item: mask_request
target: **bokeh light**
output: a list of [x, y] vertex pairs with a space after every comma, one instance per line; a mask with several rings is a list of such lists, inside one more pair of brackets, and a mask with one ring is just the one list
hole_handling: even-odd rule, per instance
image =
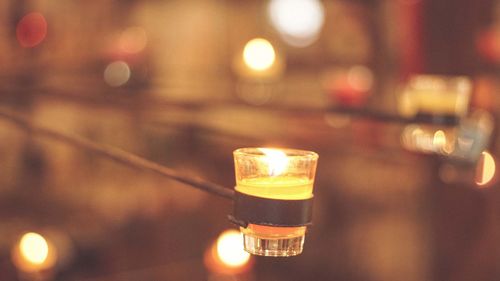
[[19, 245], [21, 254], [24, 259], [31, 263], [36, 264], [43, 264], [46, 260], [48, 256], [49, 252], [49, 247], [47, 242], [44, 237], [39, 234], [32, 232], [23, 235], [20, 241]]
[[21, 46], [27, 48], [31, 48], [36, 46], [42, 42], [45, 38], [47, 34], [47, 22], [42, 14], [37, 12], [33, 12], [24, 16], [18, 23], [16, 29], [16, 36], [18, 41]]
[[146, 32], [143, 28], [139, 27], [129, 27], [121, 33], [119, 40], [119, 45], [121, 50], [127, 53], [134, 54], [143, 51], [147, 44], [148, 39]]
[[124, 85], [130, 78], [131, 72], [129, 66], [126, 62], [122, 61], [117, 61], [110, 63], [106, 68], [104, 72], [104, 79], [107, 84], [113, 87], [116, 87]]
[[271, 0], [268, 9], [270, 19], [272, 24], [282, 37], [285, 42], [296, 47], [305, 47], [310, 45], [316, 41], [318, 37], [325, 20], [325, 13], [323, 5], [320, 0]]
[[475, 180], [476, 184], [480, 186], [484, 186], [491, 182], [495, 175], [496, 169], [496, 165], [495, 160], [489, 152], [485, 151], [483, 152], [482, 152], [481, 156], [477, 164], [476, 171], [476, 175]]
[[217, 256], [221, 262], [225, 265], [229, 267], [241, 267], [248, 263], [250, 259], [250, 254], [244, 251], [243, 244], [243, 238], [240, 232], [235, 230], [226, 230], [219, 236], [217, 240], [216, 247]]
[[358, 65], [350, 68], [347, 74], [347, 78], [348, 82], [352, 88], [358, 91], [363, 92], [367, 92], [371, 90], [373, 85], [374, 77], [373, 79], [373, 74], [371, 70], [365, 66]]
[[276, 54], [274, 49], [271, 43], [265, 39], [261, 38], [256, 38], [251, 40], [246, 44], [244, 48], [243, 55], [244, 62], [247, 66], [253, 70], [258, 71], [263, 71], [269, 69], [274, 63], [276, 58]]

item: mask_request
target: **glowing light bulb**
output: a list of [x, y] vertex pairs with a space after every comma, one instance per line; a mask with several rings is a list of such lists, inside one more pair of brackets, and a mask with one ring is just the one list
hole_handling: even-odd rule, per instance
[[373, 75], [372, 71], [368, 68], [364, 66], [358, 65], [359, 66], [354, 66], [349, 69], [347, 76], [347, 80], [350, 86], [354, 89], [363, 92], [371, 90], [373, 85]]
[[297, 47], [304, 47], [310, 45], [316, 41], [324, 23], [325, 15], [323, 4], [318, 0], [271, 0], [268, 7], [269, 18], [270, 18], [272, 24], [286, 42], [291, 45]]
[[36, 265], [43, 264], [47, 260], [49, 253], [49, 247], [47, 242], [44, 237], [36, 233], [31, 232], [23, 235], [20, 241], [19, 245], [21, 256], [27, 261]]
[[243, 266], [249, 262], [250, 258], [250, 254], [244, 251], [243, 244], [243, 238], [239, 231], [233, 230], [226, 230], [221, 234], [217, 240], [216, 249], [217, 255], [220, 261], [225, 265], [229, 267], [239, 267]]
[[494, 177], [496, 170], [496, 166], [495, 161], [493, 157], [489, 152], [486, 151], [482, 152], [482, 153], [477, 165], [476, 176], [476, 184], [480, 185], [481, 186], [488, 184]]
[[117, 87], [123, 85], [129, 80], [131, 73], [130, 69], [127, 63], [123, 61], [117, 61], [110, 63], [106, 68], [104, 72], [104, 79], [107, 84], [113, 87]]
[[272, 176], [278, 176], [282, 174], [286, 169], [288, 165], [288, 159], [286, 153], [280, 150], [276, 149], [263, 148], [259, 148], [260, 151], [265, 155], [263, 159], [263, 161], [267, 164], [269, 171], [269, 175]]
[[243, 52], [243, 56], [244, 62], [247, 66], [253, 70], [258, 71], [263, 71], [269, 69], [274, 63], [276, 58], [276, 54], [274, 49], [271, 43], [264, 39], [260, 38], [256, 38], [249, 41], [245, 46]]

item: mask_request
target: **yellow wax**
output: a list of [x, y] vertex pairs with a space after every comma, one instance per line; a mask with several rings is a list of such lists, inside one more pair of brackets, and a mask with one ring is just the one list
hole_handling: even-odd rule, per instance
[[[304, 177], [277, 176], [275, 177], [268, 177], [243, 179], [237, 183], [236, 190], [243, 193], [264, 198], [294, 200], [307, 199], [312, 197], [313, 185], [313, 181]], [[306, 228], [305, 226], [297, 227], [275, 227], [249, 224], [248, 229], [241, 228], [242, 232], [263, 238], [287, 238], [301, 236], [305, 235]]]
[[294, 200], [307, 199], [312, 197], [313, 185], [313, 181], [304, 177], [280, 176], [276, 176], [274, 177], [270, 177], [252, 178], [244, 179], [238, 182], [236, 188], [237, 191], [250, 195], [266, 198], [277, 199]]
[[427, 91], [418, 93], [418, 106], [420, 111], [430, 113], [446, 114], [461, 115], [466, 113], [467, 109], [467, 97], [454, 92], [449, 93], [440, 91]]

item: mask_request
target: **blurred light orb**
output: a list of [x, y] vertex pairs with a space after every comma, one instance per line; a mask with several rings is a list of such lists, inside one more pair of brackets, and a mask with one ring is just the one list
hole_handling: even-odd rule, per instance
[[373, 85], [374, 77], [373, 79], [373, 74], [371, 70], [365, 66], [359, 65], [350, 68], [347, 74], [347, 79], [350, 86], [354, 89], [362, 92], [366, 92], [371, 90]]
[[129, 27], [121, 33], [119, 40], [119, 45], [122, 50], [127, 53], [133, 54], [141, 52], [146, 47], [148, 39], [146, 32], [143, 28], [139, 27]]
[[494, 178], [496, 170], [496, 166], [495, 161], [493, 157], [489, 152], [486, 151], [482, 152], [482, 153], [477, 165], [477, 167], [475, 181], [477, 185], [482, 186], [488, 184]]
[[129, 66], [126, 62], [122, 61], [116, 61], [111, 63], [106, 67], [106, 68], [104, 72], [104, 79], [106, 83], [110, 86], [114, 87], [118, 87], [124, 85], [130, 79], [131, 71]]
[[31, 48], [36, 46], [42, 42], [45, 38], [47, 34], [47, 22], [45, 18], [41, 13], [37, 12], [32, 12], [24, 16], [18, 23], [16, 29], [16, 36], [19, 43], [22, 47], [27, 48]]
[[23, 235], [20, 241], [19, 246], [21, 255], [24, 259], [33, 264], [40, 265], [44, 263], [47, 259], [49, 254], [49, 247], [47, 242], [44, 237], [39, 234], [32, 232], [30, 232]]
[[244, 251], [243, 244], [243, 238], [240, 232], [236, 230], [225, 230], [218, 238], [216, 244], [216, 249], [217, 255], [221, 262], [225, 265], [229, 267], [239, 267], [243, 266], [249, 262], [250, 258], [250, 254]]
[[270, 20], [275, 29], [279, 32], [285, 42], [295, 47], [305, 47], [310, 45], [316, 41], [318, 37], [325, 20], [325, 13], [323, 4], [318, 0], [271, 0], [268, 7], [268, 12]]
[[264, 71], [270, 68], [274, 63], [276, 58], [276, 54], [274, 48], [270, 42], [265, 39], [261, 38], [256, 38], [249, 41], [245, 46], [243, 52], [243, 58], [244, 62], [247, 66], [253, 70], [258, 71]]

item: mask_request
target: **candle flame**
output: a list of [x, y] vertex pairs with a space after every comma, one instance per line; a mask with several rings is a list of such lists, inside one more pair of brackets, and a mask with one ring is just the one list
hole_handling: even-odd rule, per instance
[[444, 147], [446, 144], [446, 137], [445, 133], [441, 130], [439, 130], [435, 132], [433, 140], [433, 144], [436, 149], [440, 149]]
[[263, 148], [259, 148], [260, 151], [264, 154], [263, 161], [267, 164], [270, 176], [278, 176], [282, 174], [286, 169], [288, 165], [288, 161], [287, 156], [283, 151], [276, 149]]
[[31, 232], [23, 235], [21, 239], [19, 244], [20, 252], [23, 258], [29, 262], [33, 264], [39, 265], [44, 263], [48, 259], [49, 249], [48, 244], [44, 237], [36, 233]]

